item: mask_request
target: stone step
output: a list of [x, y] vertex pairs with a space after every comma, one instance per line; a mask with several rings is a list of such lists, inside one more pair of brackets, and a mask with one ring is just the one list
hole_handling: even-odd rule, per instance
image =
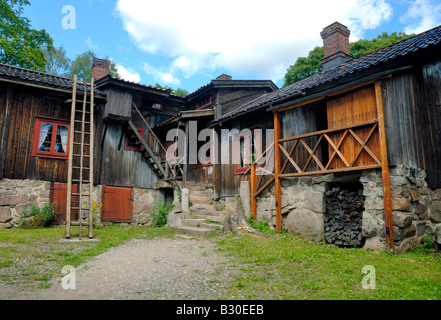
[[221, 229], [223, 228], [223, 224], [214, 224], [206, 223], [202, 223], [201, 222], [200, 227], [205, 228], [217, 230], [217, 229]]
[[200, 198], [194, 199], [196, 198], [189, 197], [189, 199], [192, 203], [192, 205], [202, 204], [205, 205], [216, 205], [216, 202], [207, 198]]
[[206, 218], [206, 220], [209, 220], [215, 222], [223, 223], [224, 221], [224, 216], [219, 216], [207, 215]]
[[179, 227], [178, 230], [179, 231], [186, 234], [201, 235], [208, 235], [212, 234], [215, 230], [216, 229], [209, 228], [195, 227], [191, 227], [185, 226], [183, 227]]
[[202, 190], [198, 190], [190, 189], [189, 191], [189, 195], [192, 196], [212, 196], [214, 194], [213, 190], [208, 190], [206, 189]]
[[184, 219], [206, 219], [207, 215], [205, 215], [192, 213], [190, 214], [186, 214], [184, 215]]
[[181, 234], [177, 234], [174, 236], [187, 240], [191, 240], [196, 239], [192, 236]]
[[197, 218], [193, 218], [191, 219], [184, 219], [184, 225], [189, 226], [200, 226], [201, 224], [206, 222], [206, 219], [202, 218], [196, 219]]
[[190, 208], [190, 210], [194, 211], [205, 210], [209, 210], [216, 211], [217, 209], [215, 203], [213, 204], [206, 204], [196, 203], [198, 204], [193, 204]]

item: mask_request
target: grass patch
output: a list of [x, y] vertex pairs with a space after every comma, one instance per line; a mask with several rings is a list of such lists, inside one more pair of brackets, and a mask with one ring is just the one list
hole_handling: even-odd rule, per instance
[[[0, 230], [0, 280], [10, 285], [28, 284], [43, 288], [49, 287], [56, 276], [62, 276], [61, 269], [66, 265], [71, 265], [75, 267], [106, 251], [111, 248], [122, 244], [131, 239], [152, 239], [156, 237], [172, 237], [176, 230], [166, 226], [161, 228], [134, 226], [125, 226], [113, 225], [111, 226], [98, 226], [94, 227], [95, 238], [101, 240], [96, 242], [86, 242], [64, 243], [58, 241], [64, 238], [64, 227], [55, 227], [40, 229], [25, 229], [17, 228]], [[72, 236], [78, 235], [79, 227], [72, 227]]]
[[[225, 298], [264, 299], [333, 299], [343, 300], [352, 299], [360, 300], [401, 299], [415, 299], [420, 300], [441, 299], [441, 257], [428, 256], [420, 253], [407, 253], [399, 256], [387, 254], [383, 252], [372, 252], [360, 249], [342, 249], [331, 245], [315, 243], [286, 234], [282, 236], [265, 236], [249, 235], [238, 237], [234, 235], [225, 235], [218, 240], [218, 250], [225, 252], [234, 260], [236, 279], [235, 286], [231, 286]], [[363, 289], [362, 280], [366, 275], [361, 270], [367, 265], [373, 266], [375, 270], [376, 289]]]

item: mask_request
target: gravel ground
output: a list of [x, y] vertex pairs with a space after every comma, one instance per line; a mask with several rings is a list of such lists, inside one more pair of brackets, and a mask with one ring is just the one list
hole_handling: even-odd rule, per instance
[[76, 289], [62, 289], [61, 273], [49, 289], [35, 289], [31, 290], [17, 286], [0, 286], [0, 299], [37, 300], [41, 299], [102, 300], [133, 300], [137, 299], [158, 300], [181, 299], [190, 300], [194, 299], [203, 300], [225, 298], [227, 288], [234, 279], [231, 275], [231, 268], [228, 268], [229, 260], [225, 255], [215, 250], [215, 245], [209, 241], [200, 239], [196, 240], [158, 238], [151, 240], [133, 240], [123, 245], [113, 248], [90, 261], [76, 268]]

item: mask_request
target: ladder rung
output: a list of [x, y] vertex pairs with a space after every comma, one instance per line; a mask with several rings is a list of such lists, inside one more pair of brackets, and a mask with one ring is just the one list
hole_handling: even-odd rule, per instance
[[[84, 110], [75, 110], [75, 112], [84, 112], [82, 111]], [[90, 113], [90, 111], [84, 111], [85, 113]]]
[[71, 207], [71, 209], [78, 210], [78, 209], [85, 210], [89, 210], [89, 208], [85, 208], [75, 207]]
[[[79, 134], [83, 133], [82, 131], [74, 131], [74, 133], [79, 133]], [[83, 134], [89, 134], [90, 136], [90, 132], [83, 132], [85, 133]]]
[[72, 144], [79, 145], [90, 146], [90, 144], [77, 142], [75, 142]]
[[85, 184], [89, 184], [89, 180], [82, 180], [76, 179], [72, 179], [72, 181], [81, 182]]
[[91, 124], [90, 123], [89, 121], [75, 120], [74, 121], [74, 122], [81, 123], [85, 122], [83, 123], [87, 124]]
[[[79, 196], [80, 194], [78, 193], [71, 193], [71, 195], [74, 195]], [[82, 196], [89, 196], [89, 194], [81, 194]]]
[[80, 168], [82, 167], [72, 166], [72, 168], [77, 169], [83, 169], [88, 170], [91, 168], [86, 167]]
[[[73, 226], [78, 226], [80, 225], [79, 221], [72, 221], [69, 223]], [[85, 226], [88, 227], [89, 225], [90, 224], [86, 221], [82, 221], [84, 222], [81, 222], [81, 226]]]
[[79, 157], [83, 156], [84, 157], [90, 157], [90, 155], [85, 155], [77, 154], [73, 154], [73, 156]]

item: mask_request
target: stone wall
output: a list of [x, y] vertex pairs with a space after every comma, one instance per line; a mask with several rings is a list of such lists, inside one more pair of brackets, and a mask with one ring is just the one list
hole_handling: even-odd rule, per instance
[[16, 226], [20, 223], [20, 213], [23, 211], [30, 211], [32, 203], [42, 207], [45, 203], [49, 203], [51, 183], [46, 181], [24, 180], [0, 179], [0, 228], [8, 228]]
[[[424, 236], [430, 236], [441, 246], [441, 189], [433, 190], [429, 189], [425, 180], [426, 174], [424, 170], [411, 168], [403, 166], [397, 166], [390, 169], [391, 179], [392, 203], [394, 227], [395, 252], [400, 253], [415, 249], [420, 243]], [[330, 174], [330, 175], [311, 177], [302, 177], [282, 180], [282, 227], [292, 233], [316, 241], [324, 241], [324, 228], [323, 215], [325, 211], [325, 192], [330, 190], [331, 186], [342, 181], [347, 177], [354, 179], [354, 174]], [[360, 173], [356, 176], [356, 182], [362, 183], [365, 209], [362, 216], [362, 234], [365, 241], [363, 248], [375, 250], [385, 250], [384, 205], [381, 170], [368, 170]], [[257, 219], [270, 222], [274, 227], [276, 223], [275, 214], [275, 199], [274, 185], [260, 195], [257, 201]]]
[[[32, 203], [40, 207], [50, 202], [50, 198], [51, 182], [46, 181], [24, 180], [0, 179], [0, 228], [7, 228], [19, 226], [20, 221], [20, 214], [24, 211], [30, 211]], [[150, 212], [154, 210], [158, 199], [166, 200], [165, 192], [161, 190], [137, 188], [133, 188], [133, 218], [131, 224], [140, 225], [150, 225], [152, 221]], [[95, 220], [97, 224], [101, 223], [100, 219], [101, 209], [102, 186], [98, 185], [93, 188], [92, 200], [96, 205]], [[176, 204], [177, 195], [174, 200]], [[83, 190], [85, 193], [89, 190]]]

